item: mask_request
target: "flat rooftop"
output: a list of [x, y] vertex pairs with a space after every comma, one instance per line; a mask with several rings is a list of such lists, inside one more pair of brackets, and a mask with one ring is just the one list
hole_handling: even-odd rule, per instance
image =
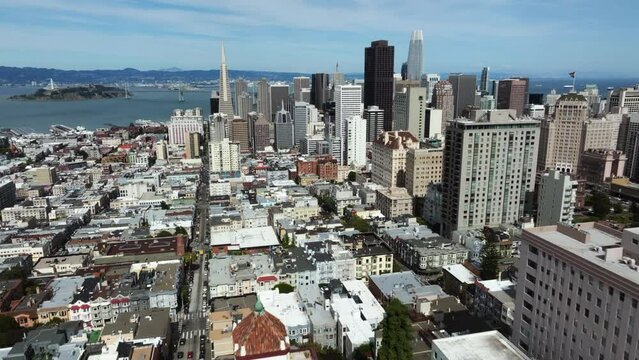
[[497, 330], [489, 331], [471, 334], [438, 339], [433, 341], [433, 351], [443, 354], [445, 359], [452, 360], [515, 360], [519, 359], [526, 360], [530, 358], [519, 350]]
[[229, 250], [237, 249], [237, 250], [241, 249], [267, 247], [276, 246], [280, 244], [273, 228], [269, 226], [263, 226], [265, 227], [249, 228], [232, 231], [219, 232], [212, 236], [210, 244], [212, 246], [229, 246]]
[[[615, 233], [615, 230], [596, 223], [582, 223], [577, 227], [573, 228], [559, 225], [540, 227], [524, 230], [524, 240], [532, 235], [536, 238], [558, 247], [567, 252], [578, 257], [583, 261], [591, 264], [634, 283], [635, 288], [639, 283], [639, 271], [631, 267], [622, 261], [621, 256], [625, 256], [621, 243], [621, 232]], [[624, 232], [635, 234], [639, 233], [639, 228], [624, 229]]]

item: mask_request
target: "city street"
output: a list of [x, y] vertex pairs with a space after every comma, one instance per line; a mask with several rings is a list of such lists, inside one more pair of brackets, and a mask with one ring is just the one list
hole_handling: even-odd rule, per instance
[[[180, 343], [185, 343], [178, 346], [177, 353], [182, 353], [184, 359], [188, 359], [189, 353], [193, 353], [193, 359], [212, 359], [212, 351], [208, 337], [208, 323], [209, 305], [208, 288], [204, 286], [207, 275], [206, 265], [208, 249], [208, 209], [209, 189], [208, 158], [204, 153], [202, 159], [203, 164], [200, 183], [196, 196], [196, 205], [193, 230], [193, 239], [191, 243], [191, 252], [197, 255], [197, 260], [192, 264], [193, 272], [192, 280], [187, 277], [190, 294], [188, 308], [184, 308], [178, 317], [182, 324], [180, 338]], [[203, 147], [206, 149], [206, 142]]]

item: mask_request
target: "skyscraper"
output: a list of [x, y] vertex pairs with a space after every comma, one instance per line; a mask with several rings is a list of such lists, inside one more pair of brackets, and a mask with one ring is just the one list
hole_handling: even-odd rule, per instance
[[407, 64], [407, 79], [420, 81], [423, 69], [423, 35], [422, 30], [414, 30], [411, 35], [409, 46], [409, 50]]
[[401, 66], [400, 74], [401, 76], [401, 80], [407, 80], [408, 74], [408, 64], [407, 62], [403, 62]]
[[249, 112], [251, 111], [252, 98], [250, 94], [246, 92], [244, 92], [238, 97], [238, 101], [236, 105], [237, 115], [242, 119], [246, 120]]
[[482, 70], [480, 82], [480, 86], [479, 90], [480, 90], [482, 95], [487, 95], [488, 93], [488, 81], [490, 68], [485, 66]]
[[219, 109], [220, 99], [218, 92], [216, 90], [212, 90], [210, 100], [210, 114], [212, 114], [219, 113]]
[[220, 99], [219, 104], [219, 112], [232, 116], [234, 114], [232, 101], [231, 94], [231, 90], [229, 81], [228, 76], [228, 71], [226, 61], [224, 46], [223, 41], [221, 44], [221, 61], [220, 65], [219, 88], [219, 95]]
[[291, 116], [290, 112], [285, 109], [283, 100], [280, 106], [280, 110], [277, 111], [275, 119], [275, 143], [278, 150], [287, 149], [291, 149], [294, 145], [294, 129], [293, 120]]
[[257, 112], [264, 115], [264, 116], [270, 123], [271, 119], [271, 107], [269, 90], [269, 86], [267, 81], [264, 77], [258, 82], [257, 89]]
[[376, 139], [379, 134], [383, 132], [384, 118], [384, 111], [377, 106], [371, 106], [364, 110], [363, 114], [363, 118], [367, 121], [366, 140], [368, 142], [372, 142]]
[[256, 120], [253, 125], [253, 142], [254, 152], [264, 151], [264, 148], [271, 145], [270, 140], [270, 122], [266, 120], [265, 116], [262, 114], [258, 114]]
[[527, 103], [528, 87], [528, 82], [521, 79], [506, 79], [499, 82], [498, 96], [496, 100], [496, 105], [497, 109], [512, 109], [517, 111], [517, 116], [522, 116], [524, 112], [524, 109]]
[[271, 106], [271, 115], [274, 120], [278, 111], [283, 110], [289, 110], [289, 86], [286, 84], [274, 84], [269, 87]]
[[243, 79], [239, 78], [234, 81], [234, 108], [236, 112], [236, 115], [239, 115], [240, 101], [240, 96], [245, 93], [248, 93], [248, 86], [247, 82]]
[[311, 104], [315, 105], [318, 110], [323, 111], [325, 107], [324, 106], [328, 100], [329, 84], [329, 78], [328, 74], [324, 73], [316, 73], [312, 75], [311, 96]]
[[319, 115], [317, 110], [314, 105], [309, 104], [305, 102], [295, 102], [294, 110], [293, 114], [294, 118], [294, 139], [295, 145], [300, 146], [305, 137], [309, 134], [309, 124], [318, 122]]
[[460, 73], [449, 74], [448, 81], [452, 84], [454, 99], [454, 118], [460, 117], [465, 109], [469, 106], [474, 106], [475, 102], [476, 84], [476, 75], [464, 75]]
[[448, 123], [445, 141], [442, 181], [443, 186], [442, 235], [449, 236], [455, 231], [482, 228], [486, 225], [512, 224], [524, 215], [525, 198], [534, 190], [535, 170], [539, 141], [539, 121], [521, 119], [515, 122], [508, 118], [497, 117], [497, 119], [479, 120], [456, 119]]
[[623, 119], [625, 131], [620, 134], [619, 148], [624, 151], [627, 157], [627, 161], [624, 174], [631, 179], [635, 180], [639, 180], [639, 113], [633, 113]]
[[445, 128], [448, 121], [453, 120], [454, 116], [454, 94], [452, 84], [446, 80], [437, 82], [433, 89], [432, 105], [437, 109], [442, 110], [442, 121], [444, 128]]
[[394, 130], [405, 130], [409, 131], [420, 140], [424, 138], [426, 126], [425, 121], [425, 113], [427, 106], [427, 89], [422, 87], [410, 87], [403, 92], [395, 94], [395, 100], [394, 109], [395, 113], [394, 120]]
[[295, 77], [293, 78], [294, 96], [294, 101], [303, 101], [302, 98], [302, 90], [305, 89], [310, 88], [310, 78], [308, 77]]
[[364, 105], [367, 109], [370, 106], [377, 106], [384, 111], [385, 116], [384, 121], [384, 130], [387, 131], [391, 130], [393, 122], [392, 116], [393, 112], [394, 74], [394, 47], [388, 45], [388, 41], [384, 40], [379, 40], [371, 42], [371, 46], [365, 49], [365, 64], [364, 75], [365, 79], [364, 86]]
[[361, 92], [362, 90], [360, 85], [339, 85], [335, 91], [335, 136], [341, 140], [342, 145], [342, 150], [346, 150], [344, 147], [345, 141], [347, 120], [349, 117], [362, 115], [363, 107], [361, 100], [362, 96]]
[[231, 123], [229, 127], [230, 129], [230, 140], [235, 143], [239, 144], [241, 153], [249, 153], [251, 152], [249, 140], [249, 125], [248, 121], [240, 118], [235, 118]]
[[230, 142], [228, 138], [226, 138], [221, 141], [214, 141], [209, 144], [210, 172], [214, 173], [235, 172], [240, 171], [240, 146], [238, 143]]
[[422, 78], [420, 84], [422, 87], [426, 87], [428, 89], [427, 98], [428, 96], [428, 101], [432, 103], [433, 91], [436, 84], [436, 83], [440, 81], [440, 75], [435, 73], [431, 73], [433, 74], [428, 74], [422, 75]]
[[589, 116], [589, 107], [588, 102], [584, 96], [573, 93], [569, 94], [563, 95], [556, 101], [554, 118], [547, 118], [542, 121], [539, 154], [538, 170], [542, 171], [551, 169], [555, 169], [569, 173], [573, 173], [577, 171], [580, 155], [583, 150], [582, 145], [582, 133], [584, 128], [584, 124]]
[[556, 225], [557, 223], [572, 224], [576, 202], [576, 193], [579, 182], [571, 180], [570, 174], [562, 173], [556, 170], [550, 170], [549, 172], [541, 176], [541, 179], [538, 192], [538, 210], [536, 226], [541, 226]]
[[200, 154], [201, 134], [196, 132], [191, 132], [189, 133], [185, 133], [185, 155], [187, 159], [192, 159], [199, 158]]
[[209, 135], [210, 141], [221, 141], [225, 138], [229, 138], [229, 116], [221, 113], [217, 113], [209, 116]]

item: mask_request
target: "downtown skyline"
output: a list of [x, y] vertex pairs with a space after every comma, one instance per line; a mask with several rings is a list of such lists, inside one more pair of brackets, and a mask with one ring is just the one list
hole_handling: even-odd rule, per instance
[[[621, 77], [633, 75], [632, 48], [627, 46], [638, 27], [631, 18], [634, 12], [628, 10], [637, 6], [631, 0], [580, 7], [576, 1], [522, 3], [506, 0], [492, 0], [478, 5], [468, 0], [457, 0], [442, 5], [433, 1], [375, 2], [303, 2], [278, 1], [266, 3], [251, 1], [211, 4], [207, 1], [189, 0], [176, 5], [163, 0], [134, 3], [122, 1], [105, 4], [23, 1], [16, 3], [0, 0], [0, 31], [6, 35], [0, 45], [4, 65], [44, 67], [67, 69], [111, 69], [131, 67], [147, 70], [176, 67], [184, 69], [216, 69], [219, 65], [219, 41], [225, 40], [230, 69], [302, 72], [332, 72], [337, 61], [345, 74], [363, 72], [363, 49], [372, 41], [384, 39], [396, 48], [395, 73], [407, 58], [410, 35], [413, 30], [422, 29], [424, 34], [424, 73], [437, 72], [474, 71], [488, 64], [495, 72], [524, 73], [534, 76], [558, 76], [572, 70], [589, 77]], [[617, 31], [614, 37], [602, 30], [614, 25]], [[49, 41], [53, 37], [68, 41]]]

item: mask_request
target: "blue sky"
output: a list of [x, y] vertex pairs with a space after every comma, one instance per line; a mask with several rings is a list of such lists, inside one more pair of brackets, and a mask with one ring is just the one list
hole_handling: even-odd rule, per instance
[[576, 70], [582, 78], [637, 76], [639, 51], [637, 45], [639, 2], [635, 0], [596, 1], [590, 0], [327, 0], [320, 1], [290, 0], [104, 0], [0, 0], [0, 65], [47, 67], [70, 69], [124, 68], [153, 69], [176, 67], [187, 69], [217, 69], [219, 65], [219, 42], [224, 39], [229, 68], [241, 70], [332, 72], [338, 60], [343, 72], [363, 72], [363, 49], [375, 39], [388, 39], [395, 47], [396, 71], [406, 59], [409, 38], [413, 28], [424, 31], [425, 71], [431, 72], [478, 71], [487, 64], [493, 71], [534, 76], [558, 76]]

